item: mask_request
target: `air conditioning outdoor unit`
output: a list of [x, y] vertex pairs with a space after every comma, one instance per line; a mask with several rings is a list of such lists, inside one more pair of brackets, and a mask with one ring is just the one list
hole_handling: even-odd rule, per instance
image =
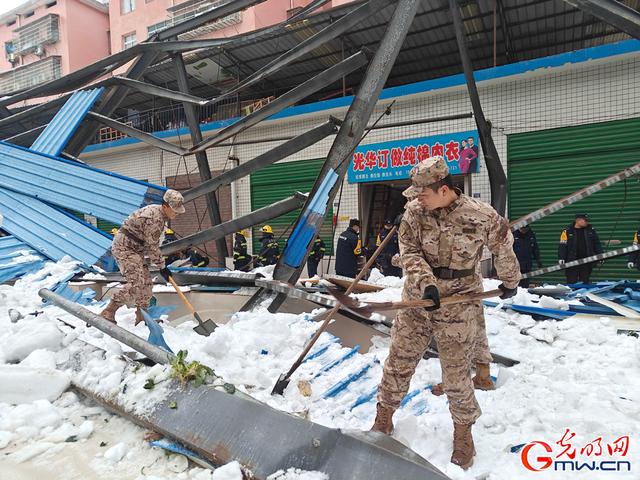
[[46, 53], [43, 45], [39, 44], [41, 45], [37, 45], [34, 53], [38, 56], [41, 57], [45, 56]]

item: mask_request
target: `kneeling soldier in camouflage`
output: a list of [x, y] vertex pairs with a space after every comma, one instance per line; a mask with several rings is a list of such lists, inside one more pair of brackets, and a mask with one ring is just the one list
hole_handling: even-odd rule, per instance
[[502, 298], [508, 298], [516, 294], [520, 275], [519, 265], [512, 248], [513, 240], [507, 221], [488, 205], [464, 195], [453, 186], [447, 165], [442, 157], [433, 157], [422, 162], [411, 170], [412, 186], [402, 193], [409, 199], [399, 230], [401, 262], [406, 277], [402, 296], [403, 300], [432, 299], [434, 307], [405, 309], [398, 313], [391, 332], [391, 347], [384, 368], [378, 395], [377, 414], [372, 430], [390, 434], [393, 430], [392, 417], [408, 390], [411, 378], [432, 337], [436, 339], [441, 363], [443, 387], [449, 401], [449, 407], [454, 423], [454, 438], [451, 462], [467, 469], [472, 465], [475, 452], [471, 428], [481, 412], [475, 397], [471, 374], [479, 317], [483, 316], [482, 301], [477, 301], [440, 307], [440, 297], [483, 292], [482, 278], [479, 272], [479, 263], [485, 244], [495, 256], [495, 266], [502, 283], [499, 287], [503, 293]]

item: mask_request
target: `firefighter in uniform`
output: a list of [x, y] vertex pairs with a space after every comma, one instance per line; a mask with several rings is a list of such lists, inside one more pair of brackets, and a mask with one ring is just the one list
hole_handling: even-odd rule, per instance
[[[638, 268], [636, 269], [640, 270], [640, 250], [636, 250], [629, 255], [628, 268], [631, 269]], [[635, 232], [633, 239], [633, 246], [639, 245], [640, 229]]]
[[483, 291], [482, 278], [479, 272], [479, 262], [485, 245], [495, 256], [495, 266], [502, 283], [499, 287], [503, 293], [501, 299], [515, 296], [520, 278], [519, 266], [512, 248], [513, 238], [507, 221], [488, 205], [467, 196], [454, 188], [446, 162], [439, 155], [423, 161], [411, 170], [412, 186], [402, 193], [409, 199], [399, 229], [400, 254], [405, 278], [402, 300], [430, 299], [435, 304], [431, 307], [404, 309], [397, 314], [391, 333], [391, 345], [378, 392], [377, 414], [372, 430], [390, 434], [393, 430], [392, 417], [408, 390], [411, 378], [432, 337], [436, 338], [440, 359], [444, 391], [447, 396], [454, 425], [453, 451], [450, 462], [467, 469], [472, 465], [475, 452], [471, 429], [481, 412], [474, 395], [471, 368], [478, 330], [484, 323], [482, 301], [476, 301], [440, 307], [440, 296], [476, 294]]
[[308, 256], [307, 263], [308, 277], [315, 277], [317, 274], [318, 265], [324, 256], [326, 251], [325, 244], [321, 238], [317, 237]]
[[[603, 253], [601, 243], [595, 229], [589, 223], [589, 216], [585, 213], [576, 213], [574, 223], [561, 232], [558, 252], [559, 264], [562, 265], [567, 262], [577, 260], [598, 254]], [[567, 284], [582, 283], [589, 283], [591, 274], [593, 267], [593, 262], [564, 269]]]
[[277, 241], [275, 240], [272, 227], [269, 225], [265, 225], [261, 228], [262, 236], [260, 239], [261, 245], [261, 250], [258, 256], [257, 260], [258, 266], [267, 266], [276, 264], [279, 256], [279, 246]]
[[247, 231], [243, 229], [237, 232], [236, 232], [234, 240], [233, 258], [234, 260], [234, 270], [245, 271], [247, 266], [251, 263], [251, 259], [248, 254], [247, 243]]

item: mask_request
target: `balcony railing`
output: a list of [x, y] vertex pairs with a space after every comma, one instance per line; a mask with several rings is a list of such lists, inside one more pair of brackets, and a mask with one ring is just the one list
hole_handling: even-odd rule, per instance
[[58, 42], [59, 38], [59, 16], [55, 14], [49, 14], [28, 24], [18, 28], [13, 31], [14, 36], [13, 40], [14, 50], [14, 54], [21, 55], [32, 53], [44, 54], [44, 46]]
[[[169, 15], [168, 19], [149, 26], [148, 31], [149, 35], [202, 14], [222, 5], [229, 3], [230, 0], [188, 0], [167, 9]], [[210, 32], [222, 29], [242, 22], [242, 12], [237, 12], [218, 20], [207, 24], [179, 36], [180, 39], [188, 39], [197, 37]]]
[[61, 76], [61, 56], [52, 56], [6, 72], [0, 75], [0, 95], [6, 95], [18, 91], [30, 88], [45, 82], [60, 78]]

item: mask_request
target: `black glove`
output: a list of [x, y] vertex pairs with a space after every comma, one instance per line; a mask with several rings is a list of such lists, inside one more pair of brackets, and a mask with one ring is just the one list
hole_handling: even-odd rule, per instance
[[440, 295], [438, 289], [435, 285], [430, 285], [425, 288], [422, 298], [424, 300], [432, 300], [434, 303], [434, 305], [429, 307], [423, 307], [427, 311], [432, 311], [436, 310], [440, 308]]
[[517, 294], [517, 287], [512, 289], [507, 287], [502, 283], [497, 288], [503, 292], [500, 296], [499, 298], [503, 299], [507, 299], [513, 297]]
[[169, 269], [165, 266], [164, 268], [160, 269], [159, 273], [161, 274], [164, 279], [168, 282], [170, 281], [171, 273]]

